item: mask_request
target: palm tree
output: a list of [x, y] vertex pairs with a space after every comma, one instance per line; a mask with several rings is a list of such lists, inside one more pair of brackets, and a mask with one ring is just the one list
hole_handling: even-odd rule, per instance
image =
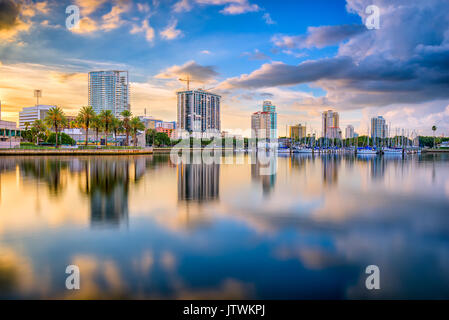
[[108, 135], [110, 131], [115, 117], [114, 116], [111, 110], [104, 110], [100, 112], [99, 119], [104, 130], [106, 138], [106, 145], [107, 147], [107, 143]]
[[139, 130], [141, 131], [145, 130], [145, 126], [141, 120], [137, 117], [133, 117], [130, 122], [130, 128], [133, 135], [134, 146], [136, 147], [137, 145], [137, 133]]
[[434, 132], [434, 148], [436, 148], [435, 135], [435, 131], [436, 133], [437, 128], [434, 124], [432, 127], [432, 131]]
[[54, 129], [56, 134], [55, 146], [58, 147], [58, 137], [59, 129], [65, 125], [66, 125], [67, 121], [67, 120], [61, 108], [57, 107], [53, 107], [51, 108], [50, 108], [44, 120], [45, 122], [49, 127]]
[[24, 123], [25, 129], [25, 131], [28, 131], [28, 129], [30, 126], [30, 122], [26, 122]]
[[95, 118], [93, 118], [91, 122], [91, 126], [95, 131], [96, 137], [95, 144], [98, 145], [98, 139], [99, 133], [102, 127], [102, 125], [101, 121], [98, 116], [95, 116]]
[[95, 112], [91, 106], [83, 106], [78, 114], [77, 119], [78, 123], [83, 126], [86, 131], [86, 139], [85, 144], [87, 147], [88, 143], [89, 128], [91, 125], [93, 120], [96, 116]]
[[126, 135], [126, 140], [125, 145], [128, 146], [129, 144], [129, 134], [131, 129], [130, 125], [130, 121], [132, 116], [132, 113], [128, 110], [124, 110], [121, 114], [121, 115], [123, 118], [123, 128], [125, 129]]

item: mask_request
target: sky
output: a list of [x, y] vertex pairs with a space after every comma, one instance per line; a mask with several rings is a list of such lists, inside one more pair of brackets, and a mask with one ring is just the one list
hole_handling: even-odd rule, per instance
[[[449, 136], [449, 1], [439, 0], [316, 0], [312, 1], [292, 0], [273, 1], [251, 0], [50, 0], [42, 1], [20, 0], [0, 0], [0, 96], [3, 120], [17, 121], [19, 111], [24, 107], [34, 105], [33, 89], [41, 89], [44, 93], [39, 103], [61, 106], [68, 115], [75, 115], [81, 106], [87, 105], [87, 72], [97, 70], [129, 70], [131, 91], [131, 110], [134, 115], [148, 114], [168, 121], [176, 120], [176, 91], [186, 87], [178, 79], [189, 74], [195, 81], [191, 86], [210, 90], [222, 95], [222, 130], [245, 133], [250, 127], [251, 113], [261, 110], [263, 100], [270, 100], [277, 106], [279, 135], [284, 135], [287, 126], [299, 123], [306, 124], [308, 131], [321, 135], [321, 112], [330, 109], [340, 111], [340, 127], [343, 131], [351, 123], [359, 134], [366, 134], [371, 116], [383, 115], [394, 133], [400, 127], [420, 135], [432, 135], [431, 126], [438, 126], [437, 135]], [[73, 4], [79, 8], [80, 20], [77, 27], [68, 29], [66, 8]], [[365, 12], [369, 4], [379, 7], [379, 29], [370, 29], [365, 25], [372, 11]]]

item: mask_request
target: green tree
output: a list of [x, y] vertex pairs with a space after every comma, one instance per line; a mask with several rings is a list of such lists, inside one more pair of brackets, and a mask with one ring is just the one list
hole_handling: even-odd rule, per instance
[[47, 130], [47, 128], [45, 124], [42, 120], [35, 120], [31, 126], [30, 132], [31, 131], [32, 140], [36, 139], [36, 144], [39, 144], [40, 139], [41, 140], [43, 141], [45, 138]]
[[147, 143], [152, 145], [153, 146], [155, 145], [155, 141], [156, 133], [157, 133], [155, 129], [148, 129], [146, 133], [146, 139]]
[[28, 131], [28, 129], [30, 126], [30, 122], [26, 122], [24, 123], [25, 129], [25, 131]]
[[89, 131], [89, 127], [91, 127], [92, 121], [96, 118], [96, 114], [92, 107], [90, 106], [83, 106], [77, 116], [77, 122], [85, 129], [86, 133], [86, 139], [85, 144], [87, 147], [88, 143]]
[[112, 122], [111, 125], [111, 131], [113, 132], [115, 141], [115, 145], [117, 146], [117, 134], [124, 131], [124, 129], [122, 125], [122, 121], [119, 119], [115, 117], [114, 117]]
[[134, 146], [137, 146], [137, 135], [138, 131], [142, 131], [145, 130], [145, 126], [141, 120], [137, 117], [133, 117], [130, 121], [129, 123], [130, 131], [132, 132], [133, 136]]
[[65, 125], [66, 125], [67, 121], [67, 120], [61, 108], [57, 107], [53, 107], [51, 108], [50, 108], [44, 120], [48, 127], [53, 128], [56, 134], [56, 137], [55, 146], [58, 147], [58, 135], [59, 129]]
[[130, 125], [132, 114], [129, 110], [124, 110], [121, 114], [121, 115], [123, 118], [123, 128], [125, 129], [126, 137], [125, 145], [128, 146], [129, 144], [129, 136], [131, 129], [131, 125]]
[[108, 143], [108, 134], [110, 133], [111, 127], [115, 118], [111, 110], [104, 110], [100, 112], [99, 119], [101, 123], [101, 125], [104, 130], [106, 138], [106, 147]]
[[438, 128], [434, 125], [433, 124], [432, 129], [434, 136], [434, 148], [436, 148], [435, 137], [435, 133], [437, 129]]
[[[75, 144], [75, 140], [71, 137], [65, 133], [59, 133], [58, 136], [58, 141], [63, 145], [73, 145]], [[46, 141], [48, 143], [55, 143], [56, 139], [56, 134], [51, 132]]]

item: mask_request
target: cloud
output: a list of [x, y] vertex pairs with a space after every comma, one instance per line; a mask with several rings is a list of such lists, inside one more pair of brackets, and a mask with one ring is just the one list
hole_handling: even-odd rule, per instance
[[46, 3], [39, 2], [33, 7], [30, 5], [25, 5], [21, 2], [17, 2], [10, 0], [0, 0], [0, 39], [9, 41], [13, 41], [19, 33], [24, 32], [29, 30], [32, 24], [29, 18], [35, 15], [36, 12], [47, 13]]
[[273, 20], [272, 19], [269, 13], [265, 13], [262, 17], [266, 24], [270, 25], [275, 24], [277, 23]]
[[204, 5], [210, 5], [225, 6], [220, 12], [227, 15], [235, 15], [242, 14], [250, 12], [256, 12], [260, 10], [259, 6], [255, 4], [251, 4], [248, 0], [195, 0], [197, 4]]
[[130, 32], [132, 34], [141, 33], [141, 32], [145, 34], [145, 37], [148, 42], [152, 42], [154, 38], [155, 34], [154, 30], [149, 24], [148, 20], [144, 20], [141, 26], [133, 25], [133, 27]]
[[181, 36], [182, 34], [181, 30], [177, 29], [176, 28], [177, 24], [177, 20], [173, 20], [164, 30], [160, 31], [160, 33], [161, 37], [167, 40], [172, 40], [177, 38]]
[[107, 0], [76, 0], [76, 5], [80, 6], [80, 10], [81, 16], [87, 16], [91, 14], [101, 7], [106, 1]]
[[150, 12], [150, 8], [148, 4], [146, 3], [137, 3], [137, 7], [139, 12], [145, 13], [149, 13]]
[[334, 45], [366, 31], [368, 29], [363, 25], [339, 25], [335, 26], [308, 27], [307, 35], [290, 36], [284, 35], [277, 35], [272, 38], [272, 40], [276, 46], [290, 49], [297, 48], [299, 49], [316, 47], [317, 48], [322, 48], [330, 45]]
[[[436, 1], [421, 3], [398, 0], [396, 1], [378, 1], [377, 5], [381, 8], [381, 28], [377, 30], [362, 30], [360, 25], [327, 26], [308, 29], [308, 34], [292, 37], [277, 36], [274, 41], [277, 46], [287, 48], [319, 48], [339, 43], [338, 53], [333, 57], [304, 61], [297, 65], [292, 65], [277, 61], [265, 64], [248, 74], [230, 78], [220, 84], [220, 88], [235, 90], [254, 90], [279, 86], [291, 86], [307, 84], [325, 91], [326, 104], [340, 110], [375, 108], [380, 113], [379, 108], [402, 108], [406, 105], [416, 113], [420, 108], [435, 117], [440, 114], [446, 105], [449, 98], [449, 20], [446, 14], [449, 4]], [[359, 14], [363, 22], [364, 16], [364, 8], [372, 2], [365, 0], [349, 0], [347, 6], [348, 10]], [[401, 115], [409, 120], [408, 124], [415, 121], [409, 112]], [[437, 102], [432, 108], [426, 107], [433, 101]], [[322, 105], [321, 101], [310, 101]]]
[[116, 5], [112, 6], [111, 11], [103, 16], [102, 19], [103, 20], [102, 29], [108, 31], [119, 27], [125, 22], [121, 19], [121, 15], [126, 12], [130, 10], [132, 6], [132, 2], [128, 0], [119, 0]]
[[99, 9], [107, 0], [77, 0], [77, 4], [81, 7], [81, 18], [78, 26], [69, 30], [72, 32], [82, 34], [89, 34], [99, 30], [108, 31], [118, 28], [123, 25], [126, 21], [122, 19], [122, 15], [127, 12], [132, 8], [132, 0], [115, 0], [112, 5], [110, 11], [102, 16], [101, 19], [93, 18], [91, 15]]
[[271, 58], [267, 55], [262, 52], [261, 52], [257, 49], [255, 49], [254, 52], [246, 52], [242, 54], [245, 55], [249, 57], [249, 60], [271, 60]]
[[209, 55], [212, 53], [208, 50], [203, 50], [199, 53]]
[[180, 0], [173, 5], [173, 11], [178, 13], [183, 12], [187, 12], [191, 10], [192, 9], [192, 5], [190, 1], [191, 0]]
[[92, 19], [86, 16], [80, 19], [78, 25], [71, 29], [70, 30], [75, 33], [82, 34], [88, 34], [97, 31], [99, 28], [98, 24]]
[[205, 82], [211, 80], [219, 74], [215, 70], [215, 66], [202, 66], [198, 64], [194, 61], [190, 61], [181, 66], [176, 65], [168, 68], [154, 77], [160, 79], [176, 79], [180, 77], [184, 77], [188, 75], [193, 79], [200, 82]]

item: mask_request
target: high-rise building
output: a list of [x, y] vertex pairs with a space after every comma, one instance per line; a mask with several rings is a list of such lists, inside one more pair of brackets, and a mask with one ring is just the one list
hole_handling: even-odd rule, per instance
[[272, 117], [270, 112], [263, 112], [259, 111], [252, 114], [251, 119], [252, 138], [263, 139], [269, 139], [271, 136], [272, 131], [271, 128], [272, 128], [271, 121]]
[[327, 110], [329, 111], [324, 111], [322, 115], [322, 125], [323, 137], [331, 139], [337, 138], [341, 138], [341, 131], [339, 127], [339, 113], [331, 110]]
[[221, 129], [221, 125], [220, 106], [221, 96], [201, 89], [193, 89], [195, 90], [181, 91], [177, 93], [177, 127], [182, 133], [182, 131], [204, 136], [208, 137], [220, 135]]
[[27, 107], [23, 108], [19, 113], [19, 128], [21, 129], [25, 129], [25, 123], [27, 123], [28, 122], [31, 126], [35, 120], [44, 120], [49, 110], [56, 106], [48, 105], [35, 105], [37, 106]]
[[290, 127], [290, 138], [293, 140], [298, 140], [306, 137], [306, 126], [304, 126], [300, 124], [297, 125], [291, 126]]
[[271, 139], [276, 139], [277, 137], [277, 117], [276, 108], [272, 103], [271, 101], [263, 101], [263, 112], [267, 112], [270, 113], [270, 117], [271, 119], [270, 121], [271, 125], [271, 129], [269, 137]]
[[345, 137], [346, 139], [350, 139], [355, 137], [354, 132], [354, 127], [352, 125], [348, 125], [345, 130]]
[[373, 117], [371, 120], [371, 137], [374, 138], [383, 138], [381, 139], [388, 137], [388, 127], [386, 123], [386, 120], [381, 116], [377, 116], [379, 117]]
[[128, 71], [114, 71], [97, 71], [89, 72], [88, 81], [88, 102], [93, 108], [96, 113], [99, 113], [104, 110], [110, 110], [117, 117], [125, 110], [130, 110], [129, 95], [129, 84]]

